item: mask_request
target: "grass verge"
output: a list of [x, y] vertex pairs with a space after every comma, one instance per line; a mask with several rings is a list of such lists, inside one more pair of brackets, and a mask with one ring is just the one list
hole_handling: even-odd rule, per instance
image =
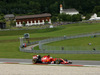
[[[100, 23], [96, 23], [98, 24], [79, 24], [65, 25], [64, 28], [52, 29], [48, 30], [50, 29], [41, 30], [37, 31], [39, 30], [25, 30], [21, 31], [23, 30], [15, 31], [0, 31], [0, 41], [1, 39], [0, 44], [0, 58], [11, 58], [26, 59], [32, 59], [32, 55], [37, 55], [34, 53], [28, 53], [20, 52], [18, 46], [19, 48], [19, 43], [18, 38], [23, 36], [24, 33], [30, 33], [31, 38], [39, 38], [42, 37], [42, 38], [47, 37], [55, 37], [67, 35], [67, 36], [70, 35], [74, 35], [83, 33], [96, 32], [100, 31]], [[52, 57], [57, 58], [66, 58], [70, 60], [100, 60], [100, 54], [50, 54]], [[41, 56], [45, 55], [49, 55], [47, 54], [40, 54]], [[16, 39], [18, 41], [15, 41]], [[35, 41], [34, 39], [32, 40]], [[14, 41], [12, 41], [13, 39]], [[97, 39], [96, 41], [98, 41]]]

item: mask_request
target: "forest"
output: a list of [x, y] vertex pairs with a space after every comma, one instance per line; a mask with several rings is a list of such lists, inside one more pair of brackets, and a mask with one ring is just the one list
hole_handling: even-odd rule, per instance
[[55, 15], [59, 14], [59, 5], [62, 4], [63, 4], [63, 8], [65, 9], [69, 8], [73, 8], [77, 9], [80, 13], [81, 14], [85, 15], [96, 12], [96, 13], [100, 13], [99, 10], [100, 12], [100, 0], [0, 0], [0, 14], [35, 14], [48, 13], [52, 13], [50, 14]]

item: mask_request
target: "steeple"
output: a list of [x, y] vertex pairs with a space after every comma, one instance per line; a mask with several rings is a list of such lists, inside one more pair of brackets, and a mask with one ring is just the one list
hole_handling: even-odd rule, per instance
[[60, 6], [60, 15], [63, 11], [63, 7], [61, 3]]
[[61, 3], [60, 5], [60, 11], [64, 10], [63, 9], [63, 7]]

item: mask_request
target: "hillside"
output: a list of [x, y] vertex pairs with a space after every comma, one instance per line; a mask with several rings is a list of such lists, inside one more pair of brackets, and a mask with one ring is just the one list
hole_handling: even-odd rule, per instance
[[[10, 13], [17, 14], [31, 14], [46, 13], [50, 13], [55, 14], [55, 15], [59, 13], [59, 4], [63, 4], [64, 8], [74, 8], [78, 10], [79, 12], [83, 14], [92, 13], [94, 8], [96, 7], [94, 6], [98, 6], [100, 5], [100, 1], [98, 0], [61, 0], [63, 1], [59, 0], [1, 0], [0, 3], [0, 13], [3, 14], [12, 14]], [[99, 11], [100, 9], [98, 10], [96, 11]]]
[[100, 28], [99, 30], [100, 26], [100, 23], [88, 23], [90, 24], [86, 23], [75, 23], [77, 24], [72, 24], [60, 26], [56, 27], [58, 28], [48, 29], [42, 29], [38, 30], [40, 29], [25, 30], [21, 30], [7, 31], [0, 31], [0, 40], [7, 40], [16, 39], [16, 41], [19, 37], [23, 36], [24, 33], [29, 33], [30, 34], [30, 38], [35, 38], [46, 37], [44, 38], [49, 37], [57, 37], [66, 35], [67, 36], [71, 35], [75, 35], [87, 33], [91, 33], [100, 32]]

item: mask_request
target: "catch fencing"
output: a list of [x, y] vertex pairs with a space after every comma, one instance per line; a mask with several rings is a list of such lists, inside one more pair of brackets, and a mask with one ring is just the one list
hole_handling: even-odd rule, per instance
[[86, 50], [81, 51], [83, 50], [77, 51], [78, 50], [70, 51], [71, 50], [67, 51], [63, 50], [64, 51], [60, 50], [26, 50], [22, 48], [20, 48], [20, 51], [24, 52], [33, 53], [53, 53], [57, 54], [55, 53], [60, 54], [100, 54], [100, 51], [95, 50], [97, 51], [90, 50], [84, 51]]
[[[86, 37], [90, 37], [91, 35], [91, 38], [97, 37], [97, 35], [100, 35], [100, 33], [93, 33], [91, 34], [83, 34], [85, 35], [81, 34], [83, 35], [70, 36], [66, 36], [54, 38], [47, 39], [39, 41], [39, 49], [44, 50], [42, 49], [49, 50], [62, 50], [64, 47], [64, 50], [76, 50], [74, 49], [79, 50], [90, 50], [94, 49], [90, 46], [84, 46], [86, 47], [79, 46], [81, 47], [77, 46], [76, 47], [74, 46], [75, 47], [69, 46], [66, 47], [62, 46], [50, 46], [45, 44], [50, 43], [52, 42], [64, 40], [77, 38]], [[100, 49], [100, 47], [98, 46], [96, 46], [99, 51]], [[94, 47], [95, 47], [95, 46], [94, 45]]]
[[77, 48], [73, 47], [68, 46], [70, 47], [64, 47], [64, 48], [61, 46], [57, 47], [59, 46], [50, 46], [45, 44], [50, 43], [52, 42], [64, 40], [78, 38], [84, 37], [88, 37], [91, 36], [91, 38], [96, 37], [98, 36], [96, 35], [100, 35], [100, 33], [93, 33], [91, 34], [78, 35], [74, 36], [66, 36], [54, 38], [47, 39], [35, 42], [30, 43], [32, 44], [27, 44], [29, 45], [36, 44], [34, 43], [39, 43], [39, 49], [41, 50], [33, 50], [35, 49], [27, 50], [25, 49], [20, 47], [20, 51], [26, 52], [37, 53], [58, 53], [62, 54], [60, 53], [67, 54], [100, 54], [100, 47], [98, 46], [96, 46], [96, 49], [94, 49], [90, 46], [91, 47], [75, 47]]
[[77, 51], [80, 50], [78, 51], [82, 50], [86, 51], [87, 50], [100, 50], [100, 46], [90, 46], [92, 45], [84, 46], [52, 46], [46, 45], [42, 45], [43, 49], [46, 50], [63, 50], [61, 51], [65, 50], [68, 51], [68, 50], [72, 51], [75, 50]]

